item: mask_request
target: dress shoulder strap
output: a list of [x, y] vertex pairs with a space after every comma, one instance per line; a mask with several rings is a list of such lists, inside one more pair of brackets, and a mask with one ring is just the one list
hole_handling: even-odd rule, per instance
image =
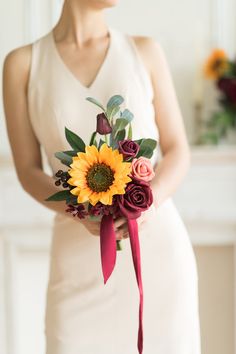
[[145, 87], [148, 91], [151, 96], [151, 100], [152, 99], [154, 94], [153, 89], [152, 83], [149, 72], [148, 71], [141, 56], [134, 39], [133, 36], [128, 33], [124, 33], [124, 35], [129, 46], [132, 54], [135, 67], [135, 70], [137, 70], [137, 74], [139, 74], [142, 82]]
[[32, 84], [36, 82], [37, 78], [41, 73], [41, 71], [45, 62], [46, 55], [48, 55], [48, 52], [50, 48], [49, 45], [49, 38], [50, 32], [35, 40], [31, 45], [31, 61], [29, 73], [28, 87], [31, 88]]

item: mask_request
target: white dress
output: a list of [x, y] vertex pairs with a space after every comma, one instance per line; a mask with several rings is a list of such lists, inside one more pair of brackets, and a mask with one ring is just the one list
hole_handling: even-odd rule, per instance
[[[122, 240], [123, 250], [118, 252], [115, 269], [107, 283], [104, 286], [101, 266], [99, 237], [92, 236], [80, 223], [60, 214], [55, 214], [52, 237], [50, 271], [45, 318], [46, 354], [138, 354], [137, 341], [139, 294], [135, 276], [129, 239]], [[125, 98], [125, 106], [134, 113], [133, 128], [133, 138], [148, 137], [158, 139], [158, 130], [155, 123], [152, 101], [153, 95], [152, 86], [148, 74], [131, 36], [109, 26], [110, 45], [103, 63], [92, 85], [88, 88], [79, 81], [65, 64], [58, 51], [51, 31], [34, 42], [28, 92], [29, 113], [33, 129], [38, 140], [45, 151], [52, 173], [64, 167], [54, 156], [54, 152], [71, 149], [64, 136], [65, 126], [78, 134], [87, 142], [96, 125], [96, 116], [99, 112], [96, 106], [84, 99], [90, 95], [105, 104], [112, 95], [119, 94]], [[170, 197], [159, 208], [151, 207], [148, 212], [148, 220], [139, 234], [140, 240], [144, 297], [143, 327], [144, 331], [144, 347], [143, 354], [200, 354], [200, 344], [198, 302], [198, 281], [195, 258], [186, 228]], [[157, 151], [152, 158], [153, 165], [159, 160]]]

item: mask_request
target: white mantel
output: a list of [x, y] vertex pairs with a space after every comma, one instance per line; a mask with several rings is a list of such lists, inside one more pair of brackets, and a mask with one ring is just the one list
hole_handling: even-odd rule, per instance
[[236, 146], [230, 146], [196, 146], [192, 147], [192, 163], [189, 172], [174, 197], [177, 206], [190, 232], [190, 236], [194, 244], [221, 244], [234, 243], [236, 238]]

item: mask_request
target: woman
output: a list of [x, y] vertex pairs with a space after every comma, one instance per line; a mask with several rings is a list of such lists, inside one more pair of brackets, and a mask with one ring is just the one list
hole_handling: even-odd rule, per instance
[[65, 0], [59, 21], [51, 31], [32, 44], [11, 51], [5, 59], [3, 73], [4, 104], [8, 133], [18, 177], [24, 189], [39, 202], [56, 212], [54, 221], [45, 324], [47, 354], [137, 354], [138, 303], [139, 299], [130, 250], [126, 222], [121, 218], [115, 221], [117, 239], [123, 239], [123, 250], [118, 252], [116, 267], [108, 283], [104, 286], [101, 271], [99, 244], [99, 223], [74, 218], [71, 214], [65, 212], [65, 205], [61, 202], [46, 202], [45, 198], [59, 190], [51, 177], [43, 171], [40, 148], [44, 149], [53, 174], [61, 167], [53, 152], [69, 149], [63, 133], [65, 126], [76, 132], [87, 142], [94, 127], [94, 119], [97, 109], [84, 98], [92, 96], [105, 104], [112, 95], [121, 94], [125, 99], [126, 106], [134, 113], [133, 130], [134, 137], [158, 137], [163, 157], [159, 162], [155, 154], [153, 164], [157, 165], [156, 175], [152, 183], [155, 204], [138, 219], [141, 248], [144, 295], [144, 354], [200, 354], [197, 278], [196, 265], [191, 244], [185, 227], [172, 201], [171, 196], [185, 175], [189, 166], [190, 154], [182, 118], [165, 56], [159, 43], [149, 37], [133, 37], [105, 24], [104, 9], [115, 5], [117, 0]]

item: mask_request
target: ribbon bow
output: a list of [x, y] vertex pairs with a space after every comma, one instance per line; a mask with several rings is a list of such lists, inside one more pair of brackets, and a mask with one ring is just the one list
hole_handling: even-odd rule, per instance
[[[101, 220], [100, 233], [100, 239], [101, 257], [103, 276], [105, 285], [113, 271], [116, 261], [116, 238], [114, 226], [113, 215], [104, 215]], [[143, 350], [143, 290], [141, 270], [140, 243], [139, 245], [138, 227], [136, 219], [131, 219], [127, 218], [128, 228], [131, 247], [132, 253], [132, 257], [136, 276], [137, 282], [139, 289], [140, 300], [139, 305], [139, 318], [138, 341], [137, 343], [139, 354], [142, 354]]]

